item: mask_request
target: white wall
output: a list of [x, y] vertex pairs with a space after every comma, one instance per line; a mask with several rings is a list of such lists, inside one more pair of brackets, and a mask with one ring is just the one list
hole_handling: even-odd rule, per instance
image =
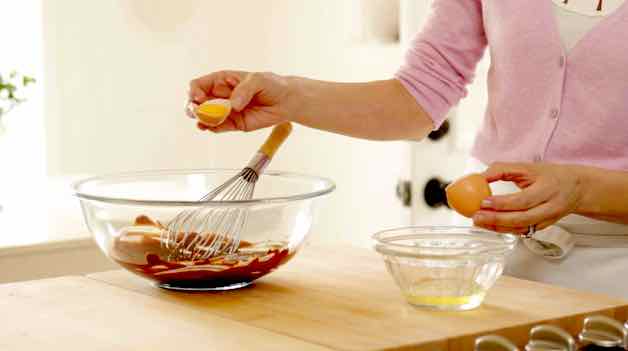
[[[269, 70], [285, 74], [304, 75], [321, 79], [351, 81], [388, 78], [401, 62], [402, 54], [399, 46], [368, 46], [354, 44], [357, 0], [324, 0], [316, 1], [271, 0], [265, 1], [237, 0], [226, 1], [211, 0], [57, 0], [43, 2], [46, 86], [46, 138], [48, 169], [49, 174], [102, 173], [142, 169], [175, 168], [241, 167], [267, 132], [215, 136], [199, 133], [181, 112], [188, 80], [201, 74], [221, 69]], [[361, 244], [367, 244], [367, 235], [381, 228], [409, 222], [409, 212], [401, 208], [393, 193], [398, 174], [409, 172], [409, 147], [403, 143], [379, 143], [355, 140], [303, 128], [299, 128], [270, 168], [316, 174], [332, 178], [337, 182], [338, 190], [326, 203], [315, 231], [318, 238], [328, 240], [354, 240]]]
[[19, 1], [0, 1], [0, 72], [3, 76], [13, 70], [37, 79], [37, 83], [26, 90], [22, 96], [27, 98], [27, 102], [18, 106], [3, 118], [4, 123], [0, 127], [0, 201], [0, 205], [7, 202], [7, 193], [16, 188], [16, 184], [21, 181], [25, 184], [41, 178], [45, 172], [44, 129], [44, 121], [42, 113], [43, 89], [42, 26], [41, 5], [39, 0], [23, 0]]

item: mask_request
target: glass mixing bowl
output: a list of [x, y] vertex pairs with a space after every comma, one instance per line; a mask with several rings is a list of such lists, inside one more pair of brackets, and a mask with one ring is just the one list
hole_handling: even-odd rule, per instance
[[[212, 201], [200, 203], [198, 199], [239, 172], [239, 170], [214, 170], [153, 171], [119, 174], [90, 178], [74, 184], [75, 194], [80, 200], [85, 220], [99, 247], [110, 259], [132, 272], [157, 283], [160, 287], [177, 290], [226, 290], [242, 287], [271, 272], [294, 256], [306, 238], [313, 222], [317, 200], [334, 190], [335, 184], [327, 179], [311, 176], [266, 171], [257, 182], [253, 199], [244, 201]], [[218, 211], [241, 209], [247, 212], [247, 220], [240, 235], [241, 241], [234, 253], [214, 255], [208, 259], [177, 258], [163, 243], [162, 230], [181, 211], [199, 208], [204, 205]]]
[[373, 235], [375, 250], [383, 256], [387, 269], [399, 287], [406, 300], [413, 305], [442, 310], [466, 310], [478, 307], [483, 301], [487, 291], [491, 288], [503, 271], [506, 256], [514, 249], [518, 237], [508, 234], [500, 234], [471, 227], [435, 227], [425, 226], [423, 227], [408, 227], [383, 231]]

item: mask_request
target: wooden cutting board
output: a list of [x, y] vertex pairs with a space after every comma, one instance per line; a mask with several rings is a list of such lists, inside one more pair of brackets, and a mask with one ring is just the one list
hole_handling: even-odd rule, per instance
[[0, 351], [87, 351], [115, 351], [148, 350], [154, 351], [191, 350], [264, 350], [269, 351], [286, 350], [331, 351], [321, 346], [226, 319], [204, 311], [191, 309], [187, 306], [172, 303], [119, 288], [84, 277], [65, 277], [60, 278], [0, 285]]
[[[137, 297], [144, 295], [154, 308], [128, 311], [140, 325], [140, 333], [143, 326], [170, 321], [184, 320], [195, 333], [204, 328], [218, 337], [225, 333], [227, 339], [238, 332], [227, 327], [249, 328], [257, 333], [269, 332], [274, 333], [285, 342], [303, 341], [311, 345], [336, 350], [471, 350], [475, 337], [489, 333], [502, 334], [523, 347], [532, 326], [542, 323], [554, 323], [575, 334], [580, 330], [583, 317], [600, 313], [622, 320], [628, 319], [628, 301], [506, 277], [502, 277], [489, 293], [483, 306], [473, 311], [461, 312], [437, 312], [418, 309], [405, 303], [377, 253], [364, 249], [330, 246], [313, 246], [306, 248], [284, 267], [259, 281], [254, 286], [236, 291], [216, 293], [179, 293], [154, 288], [143, 280], [125, 271], [114, 271], [89, 275], [93, 281], [109, 284], [109, 288], [94, 297], [81, 297], [83, 302], [97, 309], [96, 299], [107, 301], [108, 295], [120, 290], [133, 292], [118, 293], [115, 305], [124, 304], [125, 297], [131, 299], [125, 304], [131, 309], [134, 303], [145, 301]], [[66, 305], [74, 305], [72, 290], [68, 288]], [[108, 302], [106, 306], [113, 309], [114, 304]], [[253, 338], [251, 333], [242, 338]], [[234, 324], [223, 324], [224, 320]], [[137, 314], [145, 314], [142, 319]]]
[[149, 349], [154, 351], [199, 348], [211, 350], [444, 350], [471, 350], [474, 337], [488, 333], [497, 333], [508, 337], [522, 346], [526, 341], [530, 326], [546, 322], [557, 324], [575, 334], [579, 329], [584, 315], [601, 313], [623, 320], [628, 319], [628, 302], [603, 296], [590, 294], [504, 277], [494, 286], [481, 309], [465, 312], [431, 312], [412, 307], [404, 302], [378, 256], [367, 250], [329, 246], [325, 247], [308, 247], [286, 266], [249, 288], [228, 292], [205, 294], [171, 292], [154, 288], [145, 281], [124, 271], [113, 271], [82, 277], [71, 277], [0, 285], [0, 350], [140, 350]]

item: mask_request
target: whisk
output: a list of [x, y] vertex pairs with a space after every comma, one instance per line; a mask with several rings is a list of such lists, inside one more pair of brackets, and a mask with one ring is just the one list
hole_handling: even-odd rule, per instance
[[[247, 209], [240, 206], [226, 206], [222, 207], [202, 206], [180, 212], [172, 219], [161, 233], [161, 245], [169, 254], [168, 260], [205, 260], [219, 254], [233, 254], [240, 244], [240, 234], [246, 222], [248, 213]], [[288, 121], [274, 127], [271, 133], [248, 164], [237, 174], [202, 197], [199, 202], [248, 200], [252, 199], [256, 183], [278, 149], [292, 131], [292, 126]]]

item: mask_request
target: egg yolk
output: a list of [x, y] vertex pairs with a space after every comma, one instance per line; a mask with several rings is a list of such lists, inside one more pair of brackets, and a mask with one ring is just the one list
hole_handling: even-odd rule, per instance
[[211, 127], [217, 126], [222, 123], [230, 113], [231, 109], [230, 104], [222, 102], [215, 102], [210, 100], [204, 103], [197, 107], [195, 113], [200, 122]]
[[478, 174], [470, 174], [448, 185], [445, 190], [449, 206], [462, 215], [471, 218], [481, 207], [481, 202], [492, 195], [492, 193], [488, 183], [482, 175]]

